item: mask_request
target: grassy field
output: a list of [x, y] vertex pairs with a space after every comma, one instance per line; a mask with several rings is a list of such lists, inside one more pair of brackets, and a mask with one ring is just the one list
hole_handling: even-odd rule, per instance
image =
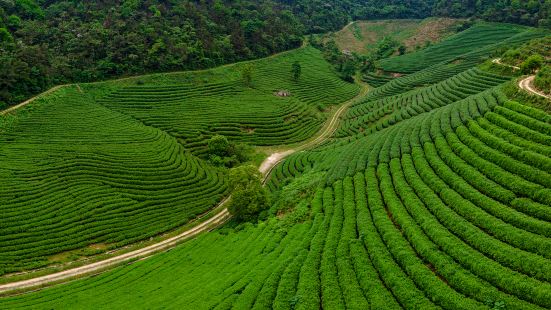
[[338, 46], [342, 50], [347, 50], [361, 54], [365, 54], [378, 45], [376, 44], [386, 37], [392, 38], [406, 46], [407, 50], [412, 51], [419, 47], [425, 46], [427, 42], [434, 43], [454, 33], [454, 27], [462, 20], [445, 18], [428, 18], [423, 20], [402, 19], [398, 20], [362, 21], [356, 21], [339, 31], [324, 37], [325, 40], [334, 39]]
[[[355, 96], [359, 87], [341, 81], [314, 48], [304, 48], [266, 59], [248, 63], [253, 67], [252, 88], [245, 86], [241, 78], [241, 64], [206, 71], [148, 76], [124, 80], [65, 87], [38, 100], [14, 114], [3, 117], [0, 127], [0, 209], [3, 215], [0, 221], [0, 273], [8, 273], [73, 260], [79, 255], [90, 255], [148, 238], [183, 225], [217, 204], [227, 193], [226, 170], [212, 166], [198, 156], [205, 152], [207, 139], [216, 134], [223, 134], [231, 140], [256, 145], [278, 145], [307, 139], [319, 129], [326, 116], [325, 109]], [[297, 60], [301, 63], [303, 73], [298, 81], [293, 81], [290, 71], [291, 64]], [[283, 89], [290, 91], [291, 97], [277, 97], [274, 92]]]
[[[272, 216], [264, 221], [239, 225], [232, 223], [181, 245], [168, 252], [92, 277], [27, 294], [0, 299], [1, 309], [191, 308], [200, 309], [549, 309], [551, 303], [551, 114], [530, 105], [530, 95], [514, 96], [506, 90], [515, 84], [513, 77], [488, 72], [477, 66], [498, 44], [493, 45], [486, 36], [489, 29], [474, 27], [463, 35], [474, 36], [478, 28], [484, 43], [461, 62], [420, 63], [419, 70], [375, 89], [363, 100], [356, 102], [344, 116], [333, 139], [313, 149], [295, 153], [274, 170], [267, 185], [273, 195]], [[535, 34], [501, 24], [506, 35], [495, 36], [495, 43], [518, 44]], [[444, 45], [464, 52], [461, 40], [454, 39]], [[135, 118], [113, 119], [113, 123], [133, 122], [143, 114], [136, 114]], [[123, 130], [117, 136], [124, 138], [131, 134]], [[109, 110], [111, 103], [103, 103], [101, 109]]]

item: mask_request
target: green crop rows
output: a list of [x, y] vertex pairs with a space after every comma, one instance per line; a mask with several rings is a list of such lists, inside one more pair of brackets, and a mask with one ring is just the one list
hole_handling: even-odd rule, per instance
[[[356, 85], [346, 83], [336, 78], [330, 67], [315, 49], [308, 48], [294, 53], [287, 53], [276, 58], [257, 61], [253, 63], [253, 88], [246, 87], [241, 81], [238, 68], [214, 70], [217, 75], [206, 81], [202, 80], [192, 85], [182, 84], [163, 86], [130, 86], [119, 89], [100, 99], [99, 102], [111, 109], [131, 116], [150, 126], [162, 129], [178, 139], [186, 148], [199, 155], [204, 149], [205, 141], [213, 135], [220, 134], [233, 140], [258, 145], [276, 145], [297, 142], [310, 137], [318, 130], [324, 120], [319, 113], [329, 106], [351, 98], [359, 91]], [[301, 79], [293, 82], [290, 75], [291, 64], [296, 61], [300, 62], [302, 69]], [[273, 94], [281, 89], [291, 93], [290, 97], [278, 97]], [[228, 80], [220, 80], [219, 75], [226, 75]], [[176, 83], [177, 79], [166, 83]]]
[[[242, 84], [239, 64], [207, 71], [153, 76], [66, 88], [32, 105], [14, 117], [5, 117], [0, 133], [0, 209], [2, 213], [0, 224], [0, 274], [41, 267], [57, 260], [54, 255], [68, 251], [86, 248], [89, 253], [99, 252], [94, 247], [116, 247], [148, 238], [181, 226], [213, 207], [227, 194], [226, 172], [194, 156], [204, 152], [207, 139], [216, 134], [222, 134], [233, 140], [258, 145], [275, 145], [300, 141], [312, 136], [325, 120], [322, 110], [353, 97], [358, 92], [358, 86], [341, 81], [315, 49], [305, 48], [250, 63], [253, 67], [253, 89]], [[298, 60], [303, 68], [301, 79], [293, 82], [290, 72], [291, 64]], [[274, 92], [282, 89], [290, 91], [291, 97], [275, 97]]]
[[417, 52], [385, 59], [379, 62], [378, 67], [386, 71], [393, 72], [412, 73], [428, 67], [442, 62], [451, 61], [464, 54], [473, 53], [484, 50], [489, 46], [497, 44], [518, 34], [526, 31], [527, 29], [516, 25], [487, 23], [478, 23], [472, 27], [449, 38], [435, 45]]
[[[512, 77], [495, 75], [474, 67], [475, 60], [462, 63], [439, 63], [386, 83], [349, 108], [333, 138], [314, 148], [291, 155], [273, 170], [267, 184], [271, 192], [277, 193], [308, 178], [319, 176], [317, 187], [307, 196], [297, 196], [295, 209], [256, 223], [241, 224], [238, 229], [226, 227], [204, 234], [165, 253], [89, 278], [27, 294], [0, 299], [0, 308], [13, 309], [40, 308], [85, 309], [94, 308], [263, 309], [550, 309], [551, 302], [551, 117], [548, 113], [507, 97], [501, 86]], [[168, 132], [172, 125], [161, 113], [151, 119], [126, 96], [117, 110], [99, 131], [107, 131], [125, 142], [129, 135], [137, 135], [142, 144], [185, 141], [185, 130]], [[20, 158], [42, 155], [36, 149], [36, 131], [50, 132], [46, 119], [59, 114], [44, 104], [42, 117], [26, 124], [36, 126], [32, 135], [10, 133], [1, 139], [32, 139], [32, 154], [26, 144], [14, 144], [9, 150], [21, 155], [18, 160], [28, 167], [33, 163]], [[96, 118], [96, 113], [116, 109], [116, 97], [136, 87], [129, 87], [103, 98], [85, 117]], [[499, 41], [518, 32], [514, 26], [502, 25], [496, 31], [511, 32], [494, 39]], [[465, 35], [494, 33], [484, 26], [471, 28]], [[75, 121], [68, 115], [62, 126], [84, 126], [88, 122]], [[230, 93], [221, 85], [210, 83], [203, 87]], [[3, 176], [20, 173], [4, 168]], [[72, 137], [60, 129], [54, 131], [68, 139]], [[49, 160], [70, 164], [60, 156]], [[119, 129], [140, 123], [136, 120], [150, 125]], [[64, 110], [77, 111], [68, 101]], [[204, 167], [205, 173], [217, 173], [212, 167]], [[526, 39], [515, 36], [510, 42], [521, 42]], [[13, 126], [23, 126], [27, 120], [23, 118]], [[211, 128], [204, 132], [206, 136], [216, 131]], [[234, 139], [242, 141], [246, 138], [237, 134]], [[490, 39], [484, 39], [484, 47], [491, 44]], [[14, 190], [1, 193], [17, 195]], [[80, 149], [93, 146], [74, 145]], [[90, 169], [99, 175], [100, 169]]]
[[[316, 169], [318, 161], [323, 171], [323, 158], [342, 162], [327, 172], [327, 181], [308, 202], [309, 219], [288, 228], [275, 219], [234, 232], [215, 232], [188, 243], [171, 252], [96, 277], [29, 295], [4, 299], [0, 305], [11, 308], [34, 306], [70, 308], [93, 302], [95, 306], [133, 306], [144, 308], [165, 304], [175, 307], [262, 309], [272, 307], [279, 309], [344, 309], [400, 309], [487, 309], [501, 303], [508, 309], [541, 309], [551, 307], [551, 227], [548, 208], [551, 203], [551, 188], [549, 171], [551, 146], [551, 117], [543, 112], [509, 100], [499, 90], [491, 89], [410, 119], [375, 133], [376, 138], [358, 136], [352, 147], [325, 145], [313, 152], [300, 153], [289, 158], [284, 165], [291, 175], [305, 169]], [[529, 136], [533, 132], [540, 132], [539, 136]], [[355, 160], [344, 161], [349, 156]]]

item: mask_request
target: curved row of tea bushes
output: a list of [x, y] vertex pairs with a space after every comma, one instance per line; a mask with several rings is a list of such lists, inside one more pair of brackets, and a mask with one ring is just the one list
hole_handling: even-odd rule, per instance
[[174, 138], [155, 128], [147, 127], [127, 116], [110, 110], [92, 101], [72, 88], [59, 97], [33, 107], [33, 111], [19, 115], [14, 125], [2, 131], [0, 135], [0, 192], [2, 217], [0, 221], [0, 271], [7, 272], [39, 267], [51, 262], [48, 258], [63, 252], [90, 246], [92, 253], [94, 245], [119, 246], [148, 238], [183, 225], [214, 206], [227, 192], [225, 173], [209, 166], [201, 160], [187, 153]]

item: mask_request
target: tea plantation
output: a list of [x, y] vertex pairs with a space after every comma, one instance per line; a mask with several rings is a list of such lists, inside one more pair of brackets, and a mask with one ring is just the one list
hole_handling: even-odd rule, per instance
[[[271, 145], [305, 140], [319, 129], [325, 118], [324, 109], [356, 96], [358, 86], [341, 81], [316, 49], [305, 48], [250, 63], [253, 68], [252, 89], [242, 83], [240, 64], [206, 71], [150, 76], [117, 81], [66, 87], [37, 101], [14, 115], [4, 116], [0, 127], [0, 246], [0, 274], [45, 266], [65, 257], [55, 255], [71, 250], [86, 248], [89, 254], [102, 251], [96, 247], [114, 248], [148, 238], [181, 226], [213, 207], [227, 195], [227, 172], [195, 156], [205, 151], [206, 142], [212, 135], [221, 134], [232, 140], [247, 142], [254, 145]], [[290, 71], [291, 63], [301, 61], [303, 73], [298, 81], [293, 80]], [[279, 98], [273, 92], [286, 89], [292, 96]]]
[[[351, 105], [331, 139], [311, 149], [292, 154], [274, 169], [267, 183], [274, 202], [267, 219], [254, 223], [231, 223], [145, 260], [121, 266], [99, 275], [26, 294], [0, 298], [1, 309], [149, 309], [153, 308], [194, 309], [551, 309], [551, 115], [531, 105], [531, 96], [511, 93], [515, 77], [488, 72], [478, 65], [502, 44], [519, 44], [545, 33], [517, 26], [480, 24], [422, 51], [380, 63], [389, 67], [412, 63], [402, 71], [410, 74], [385, 82]], [[307, 48], [258, 62], [256, 89], [248, 90], [231, 78], [224, 84], [214, 78], [199, 86], [175, 85], [183, 76], [164, 76], [156, 89], [149, 84], [116, 86], [110, 82], [94, 90], [92, 85], [83, 87], [84, 95], [73, 86], [49, 101], [36, 105], [6, 126], [0, 137], [0, 194], [10, 202], [2, 210], [2, 247], [10, 246], [2, 258], [6, 267], [21, 268], [38, 256], [33, 249], [49, 250], [65, 243], [77, 245], [141, 238], [178, 224], [170, 214], [193, 216], [199, 202], [210, 201], [210, 207], [227, 192], [224, 171], [210, 166], [198, 158], [206, 137], [221, 131], [233, 139], [261, 145], [303, 140], [317, 130], [324, 119], [312, 108], [349, 100], [358, 89], [335, 79], [317, 51]], [[285, 79], [286, 64], [278, 70], [277, 60], [294, 61], [294, 56], [302, 59], [304, 74], [299, 84]], [[287, 99], [270, 97], [274, 90], [286, 88], [297, 95]], [[423, 52], [425, 61], [405, 60]], [[442, 50], [450, 51], [448, 56], [435, 56]], [[85, 205], [89, 213], [75, 211]], [[291, 207], [284, 207], [287, 200], [295, 201]], [[468, 44], [460, 37], [475, 38]], [[270, 68], [273, 82], [265, 75]], [[92, 216], [96, 225], [86, 225]], [[254, 98], [267, 100], [257, 105]], [[194, 106], [202, 111], [193, 116]], [[250, 133], [239, 128], [256, 128]], [[78, 219], [84, 224], [71, 227]], [[261, 113], [272, 118], [254, 117]]]

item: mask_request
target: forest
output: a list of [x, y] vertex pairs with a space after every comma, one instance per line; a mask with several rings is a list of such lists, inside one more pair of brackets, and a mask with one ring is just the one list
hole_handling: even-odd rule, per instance
[[17, 103], [54, 85], [75, 82], [88, 82], [117, 77], [147, 73], [209, 68], [223, 64], [262, 57], [300, 46], [303, 35], [337, 30], [352, 20], [392, 18], [424, 18], [430, 16], [473, 18], [551, 28], [551, 0], [508, 1], [468, 0], [445, 1], [441, 0], [378, 1], [370, 0], [272, 0], [252, 1], [248, 0], [228, 1], [218, 0], [178, 1], [174, 0], [70, 1], [42, 0], [1, 0], [0, 5], [0, 108]]

